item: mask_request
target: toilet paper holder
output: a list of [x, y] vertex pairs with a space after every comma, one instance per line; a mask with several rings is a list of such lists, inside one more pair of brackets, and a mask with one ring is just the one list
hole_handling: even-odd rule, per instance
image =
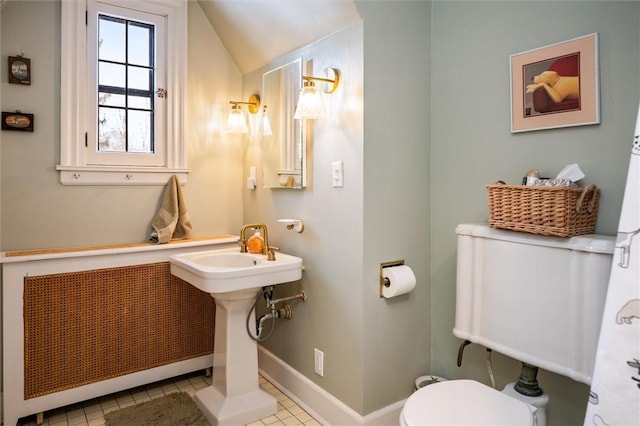
[[389, 279], [383, 276], [383, 269], [388, 267], [392, 267], [404, 265], [405, 261], [402, 259], [398, 260], [385, 262], [380, 263], [380, 271], [379, 275], [380, 279], [379, 286], [379, 298], [383, 298], [383, 288], [388, 287], [390, 284]]

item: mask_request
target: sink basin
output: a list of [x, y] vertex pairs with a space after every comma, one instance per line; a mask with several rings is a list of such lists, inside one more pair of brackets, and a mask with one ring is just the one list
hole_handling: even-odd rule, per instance
[[205, 252], [189, 258], [192, 263], [207, 267], [218, 268], [235, 269], [248, 268], [259, 265], [263, 261], [262, 256], [245, 254], [236, 252], [228, 253], [217, 253]]
[[275, 261], [268, 261], [266, 256], [260, 254], [240, 253], [238, 247], [229, 249], [215, 250], [174, 255], [170, 257], [171, 273], [176, 276], [186, 281], [203, 291], [212, 294], [219, 294], [242, 290], [246, 290], [298, 280], [302, 275], [302, 259], [297, 257], [277, 252]]

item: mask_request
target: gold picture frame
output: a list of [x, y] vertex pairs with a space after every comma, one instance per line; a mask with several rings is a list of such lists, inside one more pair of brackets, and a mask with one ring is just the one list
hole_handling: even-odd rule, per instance
[[511, 99], [511, 133], [575, 126], [600, 124], [598, 57], [598, 34], [594, 33], [566, 41], [516, 54], [510, 55]]

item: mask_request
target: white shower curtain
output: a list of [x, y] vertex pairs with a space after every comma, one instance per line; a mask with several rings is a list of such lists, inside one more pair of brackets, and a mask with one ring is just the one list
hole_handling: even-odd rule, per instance
[[626, 185], [618, 228], [616, 243], [597, 352], [589, 400], [584, 422], [585, 425], [640, 425], [640, 108], [639, 106]]

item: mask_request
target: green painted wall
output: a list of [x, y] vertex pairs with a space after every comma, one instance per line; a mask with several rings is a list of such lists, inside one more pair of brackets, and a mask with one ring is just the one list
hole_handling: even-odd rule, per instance
[[[3, 58], [23, 52], [32, 62], [32, 84], [27, 87], [8, 83], [6, 73], [2, 78], [2, 111], [19, 110], [35, 114], [34, 133], [2, 131], [0, 148], [1, 164], [1, 251], [145, 241], [149, 235], [151, 222], [159, 205], [163, 186], [62, 186], [55, 167], [60, 161], [60, 1], [11, 1], [3, 4], [0, 14], [2, 27], [1, 49]], [[188, 30], [189, 47], [185, 119], [188, 157], [188, 166], [191, 170], [184, 192], [194, 228], [194, 237], [240, 231], [242, 210], [241, 199], [241, 147], [239, 141], [223, 133], [229, 99], [241, 94], [242, 76], [196, 2], [190, 2]]]
[[[462, 369], [455, 367], [459, 341], [452, 333], [454, 321], [456, 243], [454, 229], [456, 224], [466, 222], [487, 222], [488, 212], [485, 185], [500, 179], [517, 184], [528, 169], [536, 167], [546, 176], [554, 176], [565, 164], [578, 163], [586, 174], [585, 182], [598, 184], [602, 193], [596, 232], [615, 236], [622, 199], [640, 93], [640, 3], [635, 1], [469, 2], [443, 2], [433, 2], [431, 74], [431, 227], [431, 307], [432, 331], [431, 346], [432, 372], [449, 377], [470, 377], [488, 383], [484, 348], [468, 347]], [[602, 123], [597, 125], [510, 134], [510, 117], [509, 55], [559, 42], [595, 32], [599, 33], [601, 113]], [[551, 398], [548, 414], [549, 425], [582, 424], [589, 388], [562, 376], [542, 371], [539, 376], [541, 385]], [[519, 363], [494, 352], [494, 367], [500, 387], [516, 379], [519, 373]]]

